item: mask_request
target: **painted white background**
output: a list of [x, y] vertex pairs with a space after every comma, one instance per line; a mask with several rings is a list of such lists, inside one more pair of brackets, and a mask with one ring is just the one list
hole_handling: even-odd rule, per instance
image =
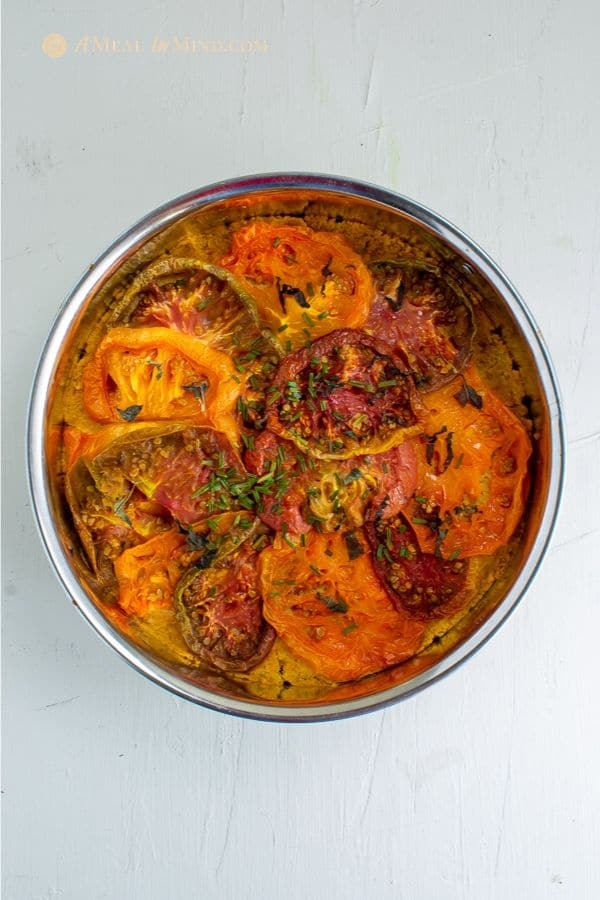
[[[593, 898], [600, 897], [599, 603], [600, 281], [600, 13], [596, 0], [328, 0], [220, 0], [83, 0], [5, 3], [4, 460], [4, 899], [14, 900], [195, 900], [391, 898], [402, 900]], [[98, 640], [59, 589], [34, 531], [23, 471], [24, 411], [36, 357], [59, 304], [83, 269], [119, 232], [157, 204], [199, 185], [244, 173], [279, 169], [319, 170], [376, 181], [422, 201], [457, 223], [496, 258], [526, 297], [554, 357], [565, 401], [569, 446], [567, 492], [553, 546], [533, 587], [509, 623], [475, 659], [435, 688], [384, 713], [327, 725], [281, 726], [235, 720], [188, 705], [146, 682]], [[151, 39], [176, 36], [221, 40], [267, 40], [266, 54], [150, 52]], [[140, 55], [75, 54], [72, 47], [85, 35], [142, 41]], [[70, 46], [59, 60], [44, 57], [40, 41], [49, 32], [62, 32]]]

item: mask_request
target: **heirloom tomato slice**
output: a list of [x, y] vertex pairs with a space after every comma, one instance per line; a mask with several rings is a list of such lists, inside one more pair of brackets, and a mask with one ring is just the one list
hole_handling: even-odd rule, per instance
[[152, 538], [148, 541], [126, 550], [114, 561], [115, 573], [119, 587], [118, 602], [123, 611], [129, 615], [143, 617], [150, 607], [172, 607], [174, 589], [183, 572], [190, 564], [194, 554], [187, 546], [185, 534], [175, 530], [169, 530]]
[[443, 278], [408, 261], [404, 263], [384, 262], [372, 265], [377, 292], [363, 329], [385, 343], [394, 351], [403, 351], [406, 355], [418, 386], [424, 390], [432, 390], [455, 377], [469, 361], [475, 326], [470, 303], [456, 282], [447, 277]]
[[254, 534], [257, 525], [245, 514], [225, 513], [214, 517], [210, 524], [203, 522], [187, 529], [171, 529], [123, 552], [115, 561], [115, 572], [119, 587], [118, 603], [126, 614], [144, 617], [150, 608], [173, 608], [175, 589], [183, 574], [192, 566], [201, 569], [207, 568], [221, 555], [234, 549]]
[[418, 431], [414, 402], [415, 394], [412, 378], [402, 367], [402, 361], [390, 355], [389, 348], [363, 332], [351, 330], [339, 330], [319, 339], [309, 347], [292, 353], [280, 363], [271, 386], [267, 391], [267, 423], [270, 430], [293, 442], [307, 454], [324, 459], [343, 459], [357, 455], [379, 453], [399, 444]]
[[260, 581], [264, 604], [264, 615], [293, 653], [310, 664], [318, 674], [339, 682], [357, 679], [403, 661], [418, 651], [424, 634], [423, 624], [396, 608], [374, 572], [366, 540], [360, 531], [344, 533], [320, 534], [313, 531], [306, 536], [304, 544], [298, 541], [292, 546], [278, 538], [272, 547], [262, 551], [259, 564]]
[[232, 415], [240, 389], [234, 378], [235, 369], [228, 356], [193, 337], [165, 327], [132, 328], [117, 327], [110, 330], [101, 342], [83, 374], [83, 402], [88, 413], [94, 420], [104, 423], [141, 420], [190, 420], [202, 424], [210, 424], [226, 433], [234, 443], [237, 439], [237, 429]]
[[304, 225], [280, 225], [257, 221], [242, 228], [234, 234], [230, 252], [222, 261], [222, 265], [244, 280], [247, 290], [254, 297], [258, 318], [278, 336], [284, 350], [294, 349], [335, 329], [360, 327], [367, 317], [374, 291], [371, 275], [361, 259], [341, 235], [315, 231]]
[[[238, 544], [234, 552], [217, 554], [214, 560], [203, 568], [193, 567], [185, 573], [177, 585], [175, 599], [178, 620], [185, 640], [191, 650], [202, 659], [217, 668], [226, 671], [247, 671], [254, 667], [267, 655], [275, 639], [275, 632], [263, 617], [256, 565], [258, 556], [249, 538]], [[248, 537], [254, 532], [248, 529]]]
[[419, 472], [417, 489], [407, 511], [422, 551], [437, 552], [446, 558], [466, 557], [492, 554], [508, 542], [522, 517], [528, 492], [528, 463], [531, 453], [531, 444], [524, 425], [483, 381], [472, 366], [461, 377], [422, 398], [426, 410], [423, 421], [423, 433], [415, 443]]
[[400, 512], [384, 518], [386, 500], [379, 505], [372, 510], [366, 526], [366, 531], [372, 551], [375, 570], [397, 607], [415, 618], [424, 620], [446, 616], [461, 609], [467, 601], [466, 580], [468, 560], [447, 561], [434, 553], [423, 553], [418, 544], [413, 527]]

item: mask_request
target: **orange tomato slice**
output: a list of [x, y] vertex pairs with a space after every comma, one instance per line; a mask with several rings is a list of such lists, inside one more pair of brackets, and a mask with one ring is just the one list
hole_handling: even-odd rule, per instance
[[197, 338], [163, 327], [132, 328], [117, 327], [110, 330], [100, 344], [83, 374], [83, 401], [88, 414], [96, 421], [106, 423], [137, 420], [191, 420], [198, 424], [212, 424], [216, 429], [224, 431], [235, 443], [238, 432], [233, 413], [240, 388], [233, 377], [236, 369], [225, 353], [210, 347]]
[[360, 258], [343, 238], [336, 234], [315, 231], [303, 225], [280, 225], [258, 222], [242, 228], [233, 237], [230, 253], [222, 261], [222, 265], [240, 277], [255, 301], [259, 319], [277, 335], [284, 350], [294, 349], [335, 329], [360, 327], [367, 318], [374, 291], [370, 273]]
[[114, 567], [119, 588], [118, 603], [122, 610], [128, 614], [143, 617], [150, 607], [172, 607], [175, 586], [189, 562], [190, 554], [185, 552], [186, 536], [176, 531], [171, 530], [158, 535], [143, 543], [126, 550], [115, 560]]
[[[413, 444], [417, 452], [419, 474], [415, 500], [411, 501], [406, 513], [414, 527], [421, 551], [429, 553], [437, 552], [446, 558], [466, 557], [492, 554], [509, 541], [523, 514], [528, 489], [528, 461], [531, 454], [531, 444], [524, 425], [490, 389], [471, 366], [466, 370], [464, 379], [460, 377], [436, 391], [422, 396], [426, 412], [423, 424], [423, 436]], [[435, 518], [442, 523], [436, 530], [433, 526]]]
[[[366, 676], [407, 659], [419, 649], [425, 625], [397, 610], [374, 572], [366, 540], [360, 532], [354, 532], [350, 545], [342, 533], [322, 534], [310, 532], [303, 545], [298, 541], [292, 547], [277, 537], [273, 546], [264, 550], [259, 558], [259, 574], [265, 618], [294, 653], [311, 665], [316, 672], [334, 681], [346, 681]], [[357, 558], [357, 540], [363, 551]]]

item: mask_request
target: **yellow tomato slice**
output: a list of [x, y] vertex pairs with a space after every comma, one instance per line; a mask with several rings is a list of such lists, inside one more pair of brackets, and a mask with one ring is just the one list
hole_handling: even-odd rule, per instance
[[191, 420], [198, 424], [212, 424], [216, 429], [224, 431], [236, 443], [238, 431], [233, 415], [239, 389], [233, 364], [226, 354], [207, 345], [195, 337], [162, 327], [133, 328], [117, 327], [110, 330], [100, 344], [83, 374], [83, 401], [88, 414], [95, 420], [103, 423], [150, 420]]

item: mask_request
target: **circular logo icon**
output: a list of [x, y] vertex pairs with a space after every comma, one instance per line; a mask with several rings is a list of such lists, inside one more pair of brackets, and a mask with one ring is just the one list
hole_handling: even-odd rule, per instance
[[45, 55], [51, 58], [58, 58], [63, 56], [67, 49], [67, 42], [63, 35], [56, 33], [52, 33], [43, 38], [42, 45], [42, 49]]

